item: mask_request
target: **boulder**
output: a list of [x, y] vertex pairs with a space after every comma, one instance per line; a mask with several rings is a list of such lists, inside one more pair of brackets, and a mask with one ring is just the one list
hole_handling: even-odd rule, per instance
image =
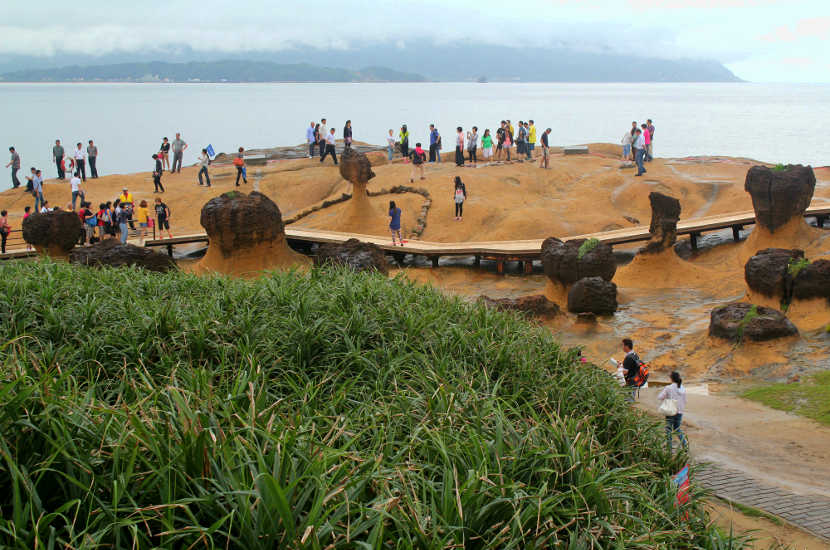
[[587, 277], [579, 280], [571, 287], [568, 293], [568, 310], [573, 313], [592, 313], [598, 315], [611, 315], [617, 310], [617, 288], [615, 284], [600, 277]]
[[339, 166], [340, 173], [342, 177], [354, 185], [363, 184], [365, 190], [365, 184], [371, 179], [375, 177], [375, 173], [372, 171], [369, 159], [365, 153], [356, 151], [352, 148], [345, 148], [341, 156]]
[[346, 148], [341, 155], [339, 166], [341, 176], [352, 184], [351, 200], [347, 201], [338, 218], [336, 223], [338, 231], [362, 234], [372, 234], [371, 228], [376, 220], [384, 218], [385, 213], [377, 212], [370, 202], [367, 191], [367, 182], [376, 176], [371, 168], [371, 164], [366, 154], [356, 151], [352, 148]]
[[639, 253], [657, 253], [672, 248], [676, 241], [677, 224], [680, 218], [681, 208], [679, 200], [658, 192], [650, 192], [649, 197], [652, 213], [651, 222], [649, 230], [651, 238], [646, 246]]
[[200, 223], [206, 230], [209, 240], [208, 251], [195, 267], [196, 271], [212, 271], [237, 275], [246, 275], [269, 269], [309, 265], [310, 260], [290, 249], [287, 245], [281, 213], [277, 205], [265, 195], [255, 191], [248, 194], [232, 191], [213, 198], [204, 205], [201, 212]]
[[489, 307], [504, 311], [516, 311], [528, 313], [535, 316], [544, 317], [552, 317], [558, 315], [560, 312], [559, 306], [542, 295], [531, 295], [517, 298], [506, 298], [496, 299], [486, 296], [482, 296], [478, 299]]
[[592, 249], [579, 258], [579, 248], [586, 240], [572, 240], [564, 243], [558, 239], [551, 237], [543, 242], [541, 249], [541, 256], [546, 276], [554, 281], [568, 285], [587, 277], [600, 277], [608, 282], [612, 279], [616, 271], [616, 264], [611, 245], [599, 243]]
[[388, 264], [383, 250], [374, 244], [361, 242], [357, 239], [350, 239], [341, 244], [332, 243], [320, 246], [314, 258], [315, 265], [331, 264], [348, 266], [356, 271], [368, 271], [375, 270], [388, 275]]
[[822, 260], [812, 262], [800, 270], [793, 281], [792, 290], [792, 298], [799, 299], [826, 298], [830, 301], [830, 260]]
[[788, 298], [791, 292], [791, 278], [788, 273], [788, 267], [791, 261], [795, 259], [804, 258], [804, 251], [795, 249], [768, 248], [757, 252], [754, 256], [749, 259], [745, 266], [745, 279], [748, 286], [752, 291], [771, 297]]
[[143, 268], [150, 271], [166, 272], [177, 268], [175, 261], [167, 255], [150, 249], [129, 244], [122, 244], [116, 239], [109, 239], [92, 246], [75, 249], [69, 255], [69, 262], [89, 266], [100, 267], [104, 266], [119, 267], [131, 266]]
[[777, 310], [744, 302], [738, 302], [719, 307], [712, 311], [710, 318], [709, 335], [734, 342], [739, 342], [743, 340], [758, 341], [766, 341], [799, 334], [794, 324]]
[[58, 257], [66, 257], [78, 242], [83, 231], [83, 226], [77, 212], [59, 210], [41, 214], [36, 212], [22, 221], [23, 239], [40, 253]]
[[805, 211], [810, 205], [815, 187], [816, 180], [812, 167], [799, 165], [788, 165], [780, 169], [773, 169], [763, 166], [753, 166], [747, 173], [745, 183], [745, 189], [751, 196], [757, 224], [772, 232], [783, 226], [792, 219], [803, 217]]

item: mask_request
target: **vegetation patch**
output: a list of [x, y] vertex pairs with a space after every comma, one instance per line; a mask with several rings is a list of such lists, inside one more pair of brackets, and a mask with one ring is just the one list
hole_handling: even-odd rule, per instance
[[580, 246], [578, 250], [578, 259], [580, 260], [587, 254], [596, 248], [599, 244], [599, 240], [595, 238], [591, 238], [584, 241]]
[[793, 279], [795, 279], [801, 271], [805, 268], [810, 265], [810, 261], [805, 258], [792, 258], [789, 262], [787, 268], [788, 275]]
[[788, 166], [784, 164], [780, 163], [777, 163], [772, 169], [773, 171], [778, 172], [786, 171], [788, 168]]
[[757, 305], [752, 305], [743, 318], [739, 324], [737, 328], [737, 340], [739, 343], [743, 341], [743, 337], [744, 331], [747, 325], [754, 319], [759, 316], [758, 315]]
[[399, 279], [327, 268], [301, 275], [283, 272], [252, 281], [107, 268], [95, 271], [44, 261], [0, 265], [0, 546], [8, 548], [59, 548], [432, 549], [745, 548], [745, 540], [731, 540], [709, 523], [695, 488], [691, 504], [679, 510], [670, 477], [688, 458], [665, 452], [662, 426], [630, 408], [615, 381], [601, 369], [576, 362], [576, 353], [560, 349], [550, 332], [513, 316], [461, 301]]
[[822, 423], [830, 425], [830, 370], [810, 376], [797, 383], [781, 383], [755, 387], [745, 392], [742, 397], [756, 401], [773, 408], [790, 412], [813, 419]]

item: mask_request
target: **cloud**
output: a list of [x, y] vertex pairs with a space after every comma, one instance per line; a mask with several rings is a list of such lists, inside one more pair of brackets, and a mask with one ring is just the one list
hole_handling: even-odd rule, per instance
[[738, 8], [759, 7], [773, 5], [783, 3], [785, 0], [627, 0], [632, 7], [640, 8], [663, 9], [717, 9]]
[[815, 18], [801, 19], [791, 26], [785, 25], [777, 27], [771, 32], [760, 37], [761, 39], [768, 42], [794, 42], [806, 38], [821, 38], [827, 40], [830, 36], [830, 17], [813, 17]]

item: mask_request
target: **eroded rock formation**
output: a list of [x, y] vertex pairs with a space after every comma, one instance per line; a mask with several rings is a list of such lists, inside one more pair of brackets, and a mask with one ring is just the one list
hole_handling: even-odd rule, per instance
[[815, 188], [816, 180], [813, 170], [810, 166], [796, 165], [788, 165], [782, 169], [773, 169], [762, 166], [754, 166], [748, 171], [745, 182], [745, 189], [751, 196], [757, 224], [773, 232], [795, 218], [802, 218], [805, 211], [810, 205]]
[[355, 150], [352, 148], [347, 148], [342, 152], [339, 168], [341, 176], [355, 186], [362, 184], [365, 191], [365, 185], [371, 179], [375, 177], [375, 173], [372, 171], [371, 164], [366, 154]]
[[598, 315], [611, 315], [617, 310], [617, 286], [601, 277], [586, 277], [577, 281], [570, 289], [568, 293], [568, 310], [573, 313], [592, 313]]
[[346, 148], [341, 156], [340, 169], [341, 176], [352, 184], [352, 198], [347, 202], [338, 222], [338, 230], [343, 232], [360, 233], [375, 219], [382, 216], [372, 206], [367, 193], [367, 182], [375, 176], [371, 168], [371, 164], [366, 154], [355, 151], [351, 148]]
[[825, 298], [830, 300], [830, 260], [822, 260], [814, 261], [801, 269], [795, 277], [793, 282], [792, 297], [796, 299], [806, 300], [814, 298]]
[[710, 318], [709, 335], [734, 342], [739, 342], [744, 340], [757, 341], [764, 341], [796, 335], [798, 331], [794, 324], [779, 311], [775, 309], [743, 302], [738, 302], [719, 307], [712, 311]]
[[348, 266], [356, 271], [368, 271], [375, 270], [384, 274], [388, 274], [388, 265], [384, 252], [377, 246], [371, 243], [362, 242], [357, 239], [350, 239], [341, 244], [325, 244], [320, 246], [314, 258], [315, 265], [331, 264]]
[[528, 313], [535, 316], [544, 317], [552, 317], [558, 315], [560, 312], [559, 306], [542, 295], [531, 295], [517, 298], [504, 298], [496, 299], [486, 296], [482, 296], [478, 299], [489, 307], [504, 311], [516, 311]]
[[745, 265], [745, 279], [749, 289], [769, 297], [787, 298], [790, 294], [792, 289], [792, 279], [789, 275], [788, 268], [791, 262], [804, 257], [804, 251], [795, 249], [768, 248], [757, 252]]
[[237, 275], [250, 275], [266, 269], [282, 269], [310, 264], [310, 259], [291, 250], [287, 245], [281, 213], [277, 205], [265, 195], [255, 191], [248, 194], [232, 191], [211, 199], [202, 208], [200, 222], [207, 232], [209, 239], [208, 251], [196, 267], [196, 271], [213, 271]]
[[29, 216], [22, 222], [23, 237], [26, 242], [31, 245], [40, 253], [55, 257], [66, 257], [78, 242], [83, 231], [82, 223], [77, 213], [70, 211], [53, 211], [42, 214], [38, 213]]
[[176, 269], [176, 262], [167, 255], [150, 249], [129, 244], [122, 244], [116, 239], [109, 239], [89, 247], [78, 248], [69, 253], [69, 258], [71, 263], [95, 267], [109, 266], [114, 267], [125, 267], [130, 266], [143, 268], [150, 271], [165, 272]]
[[566, 285], [570, 285], [581, 279], [588, 277], [600, 277], [606, 281], [611, 281], [616, 271], [616, 263], [611, 245], [598, 243], [590, 250], [585, 252], [580, 259], [579, 254], [580, 247], [586, 241], [582, 240], [575, 240], [564, 242], [551, 236], [543, 242], [541, 249], [541, 256], [546, 276], [552, 280]]
[[652, 213], [649, 231], [652, 237], [646, 246], [640, 250], [640, 253], [658, 253], [673, 247], [676, 241], [677, 224], [680, 218], [681, 208], [679, 200], [673, 197], [657, 192], [650, 192], [649, 197]]

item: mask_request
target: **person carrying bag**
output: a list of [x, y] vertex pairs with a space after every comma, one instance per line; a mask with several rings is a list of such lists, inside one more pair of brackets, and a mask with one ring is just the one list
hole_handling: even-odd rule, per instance
[[682, 380], [678, 372], [674, 371], [670, 376], [672, 383], [664, 388], [658, 396], [659, 405], [658, 412], [664, 416], [666, 421], [666, 428], [667, 446], [670, 454], [672, 450], [672, 445], [673, 433], [677, 434], [684, 449], [688, 449], [688, 443], [684, 434], [680, 428], [683, 414], [686, 408], [686, 389], [682, 387]]

